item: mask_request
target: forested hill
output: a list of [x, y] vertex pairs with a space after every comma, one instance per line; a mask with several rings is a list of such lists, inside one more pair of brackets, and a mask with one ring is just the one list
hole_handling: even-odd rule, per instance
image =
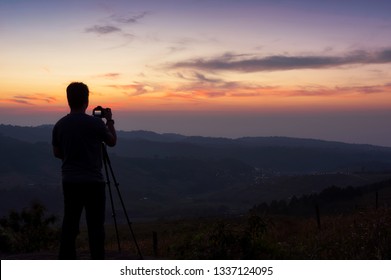
[[[186, 136], [171, 133], [163, 134], [147, 131], [118, 131], [119, 142], [115, 148], [109, 149], [110, 153], [123, 157], [140, 158], [184, 158], [207, 159], [236, 159], [261, 170], [285, 173], [347, 172], [381, 172], [391, 170], [391, 148], [360, 144], [351, 144], [311, 139], [303, 139], [284, 137], [245, 137], [237, 139], [194, 136]], [[50, 143], [52, 126], [48, 125], [35, 127], [25, 127], [5, 125], [0, 125], [0, 135], [7, 137], [25, 142], [25, 144]]]
[[[234, 139], [203, 137], [190, 137], [177, 134], [161, 134], [145, 131], [136, 131], [130, 132], [118, 131], [119, 140], [116, 147], [108, 149], [113, 167], [129, 210], [135, 218], [184, 216], [243, 212], [257, 204], [317, 192], [334, 185], [339, 187], [363, 185], [389, 179], [391, 167], [391, 148], [366, 145], [357, 145], [308, 139], [299, 139], [283, 137], [251, 137]], [[27, 206], [32, 199], [42, 201], [53, 213], [61, 212], [61, 161], [53, 157], [50, 140], [53, 126], [23, 127], [0, 125], [0, 216], [11, 209], [19, 209]]]

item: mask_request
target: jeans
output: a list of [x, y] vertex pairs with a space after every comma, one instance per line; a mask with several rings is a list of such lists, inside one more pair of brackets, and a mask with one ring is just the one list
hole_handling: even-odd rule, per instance
[[64, 210], [59, 257], [59, 259], [76, 259], [76, 238], [79, 233], [79, 225], [82, 211], [84, 207], [88, 231], [89, 244], [91, 259], [104, 259], [105, 255], [104, 245], [105, 235], [104, 227], [105, 215], [105, 182], [76, 183], [63, 182]]

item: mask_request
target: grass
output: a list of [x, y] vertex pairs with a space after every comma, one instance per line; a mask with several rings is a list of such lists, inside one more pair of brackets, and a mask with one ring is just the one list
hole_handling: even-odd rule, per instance
[[[315, 216], [309, 217], [266, 215], [254, 212], [238, 217], [200, 218], [177, 220], [162, 220], [158, 221], [132, 224], [132, 228], [136, 236], [137, 242], [145, 258], [177, 259], [326, 259], [369, 259], [374, 260], [391, 258], [391, 208], [385, 208], [373, 209], [367, 208], [344, 214], [321, 216], [321, 229], [318, 225]], [[107, 225], [106, 230], [106, 249], [111, 258], [137, 258], [137, 250], [127, 225], [120, 225], [119, 229], [122, 253], [117, 255], [117, 240], [113, 226]], [[40, 252], [39, 244], [45, 244], [45, 249], [51, 249], [54, 257], [57, 253], [58, 240], [54, 241], [52, 235], [47, 234], [47, 226], [42, 227], [45, 231], [45, 241], [42, 235], [33, 237], [26, 231], [22, 231], [18, 228], [16, 240], [24, 240], [23, 233], [30, 237], [26, 248], [20, 247], [25, 243], [12, 244], [7, 248], [18, 248], [15, 252], [10, 251], [6, 254], [29, 252], [35, 249], [32, 254]], [[88, 240], [86, 231], [83, 227], [78, 238], [78, 251], [88, 257]], [[153, 241], [153, 232], [157, 232], [157, 251]], [[38, 224], [45, 225], [42, 218]], [[41, 211], [39, 217], [44, 217]], [[9, 231], [7, 236], [13, 236]], [[38, 242], [35, 247], [35, 237]]]
[[[158, 253], [156, 257], [168, 259], [375, 259], [391, 259], [391, 209], [367, 209], [348, 214], [321, 217], [321, 229], [319, 229], [315, 218], [305, 218], [282, 216], [263, 216], [252, 213], [242, 217], [232, 218], [210, 218], [138, 224], [134, 226], [139, 246], [145, 256], [154, 256], [152, 237], [153, 230], [158, 232]], [[136, 252], [134, 244], [130, 241], [124, 241], [124, 247], [128, 250]], [[108, 247], [114, 250], [113, 239]]]

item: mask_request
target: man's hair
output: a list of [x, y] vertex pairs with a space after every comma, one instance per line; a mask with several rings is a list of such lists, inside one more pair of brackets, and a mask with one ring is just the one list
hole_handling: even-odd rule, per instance
[[87, 86], [83, 83], [79, 82], [71, 82], [73, 83], [69, 84], [66, 90], [67, 94], [67, 98], [69, 106], [72, 109], [80, 109], [86, 103], [88, 103], [89, 90]]

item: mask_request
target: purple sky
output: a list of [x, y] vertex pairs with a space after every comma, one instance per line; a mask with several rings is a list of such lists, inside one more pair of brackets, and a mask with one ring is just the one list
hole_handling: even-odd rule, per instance
[[84, 81], [91, 89], [90, 106], [102, 105], [113, 108], [117, 129], [128, 130], [140, 129], [196, 135], [232, 137], [251, 136], [290, 136], [391, 146], [390, 120], [391, 114], [391, 1], [335, 1], [224, 0], [144, 1], [112, 0], [60, 1], [0, 0], [0, 34], [2, 41], [0, 48], [0, 110], [1, 124], [34, 125], [53, 123], [68, 111], [64, 90], [70, 81]]

